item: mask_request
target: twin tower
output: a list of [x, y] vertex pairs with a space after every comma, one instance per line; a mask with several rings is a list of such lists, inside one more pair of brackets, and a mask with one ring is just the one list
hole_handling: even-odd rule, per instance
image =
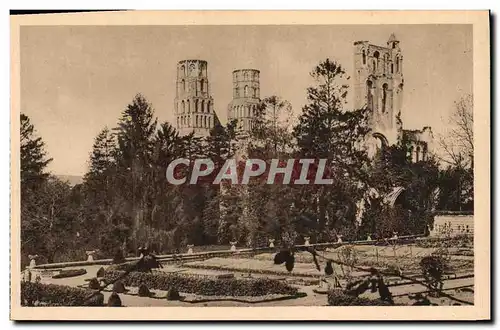
[[[177, 72], [175, 106], [176, 126], [182, 136], [193, 132], [197, 136], [208, 136], [212, 128], [220, 121], [214, 109], [214, 101], [210, 93], [210, 87], [208, 79], [208, 75], [207, 62], [202, 60], [184, 60], [177, 63]], [[253, 119], [260, 101], [260, 86], [259, 79], [260, 71], [252, 69], [233, 70], [233, 98], [228, 107], [228, 120], [238, 119], [242, 129], [248, 132], [252, 127]]]

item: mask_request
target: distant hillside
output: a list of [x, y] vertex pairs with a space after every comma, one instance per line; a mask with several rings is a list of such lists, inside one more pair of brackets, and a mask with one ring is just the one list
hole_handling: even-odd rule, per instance
[[74, 175], [54, 175], [58, 178], [63, 181], [69, 182], [68, 183], [72, 186], [74, 186], [83, 182], [83, 178], [82, 176]]

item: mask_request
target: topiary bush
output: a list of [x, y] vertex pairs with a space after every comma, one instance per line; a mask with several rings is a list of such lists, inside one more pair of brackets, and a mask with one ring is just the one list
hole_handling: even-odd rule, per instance
[[113, 292], [120, 293], [124, 293], [126, 290], [125, 286], [122, 281], [118, 281], [113, 284]]
[[148, 288], [147, 285], [143, 284], [140, 284], [139, 287], [138, 291], [138, 295], [142, 297], [148, 297], [152, 294], [151, 293]]
[[98, 278], [91, 278], [88, 285], [89, 289], [97, 290], [100, 289], [100, 285], [98, 280], [96, 279]]
[[122, 307], [122, 303], [120, 298], [118, 294], [115, 292], [113, 292], [108, 299], [107, 306], [110, 307]]
[[[194, 293], [202, 295], [239, 296], [261, 296], [271, 294], [281, 294], [294, 295], [298, 293], [298, 289], [287, 284], [277, 280], [261, 278], [253, 279], [214, 279], [198, 277], [191, 277], [172, 274], [155, 274], [136, 272], [131, 272], [123, 279], [123, 283], [127, 286], [139, 287], [142, 284], [146, 284], [148, 288], [168, 291], [171, 288], [176, 288], [179, 292]], [[124, 274], [122, 271], [112, 271], [106, 270], [105, 278], [108, 282]]]
[[105, 271], [103, 267], [100, 267], [98, 271], [97, 272], [96, 277], [99, 278], [104, 277], [105, 273]]
[[80, 276], [85, 274], [88, 272], [84, 269], [72, 269], [68, 270], [64, 270], [60, 271], [60, 273], [53, 275], [52, 278], [55, 279], [66, 278]]
[[178, 300], [180, 299], [180, 295], [178, 291], [175, 287], [173, 287], [169, 289], [167, 293], [167, 300]]
[[328, 292], [328, 305], [335, 306], [394, 306], [388, 302], [377, 299], [372, 299], [362, 298], [351, 295], [346, 294], [343, 290], [339, 289], [335, 289]]

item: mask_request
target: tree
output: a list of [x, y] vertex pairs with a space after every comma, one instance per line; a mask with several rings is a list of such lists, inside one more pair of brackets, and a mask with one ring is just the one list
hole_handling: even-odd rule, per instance
[[456, 210], [469, 209], [473, 207], [474, 193], [473, 185], [474, 179], [474, 150], [473, 127], [473, 96], [469, 94], [462, 97], [459, 101], [455, 103], [455, 108], [449, 119], [449, 123], [451, 127], [447, 136], [441, 136], [439, 142], [443, 155], [440, 160], [449, 166], [444, 170], [442, 174], [441, 191], [442, 195], [441, 200], [446, 199], [449, 194], [454, 193], [450, 200], [455, 200], [458, 204], [440, 202], [441, 207], [451, 208]]
[[154, 111], [151, 105], [142, 95], [138, 94], [122, 113], [121, 117], [115, 130], [118, 144], [117, 155], [117, 186], [114, 188], [121, 193], [130, 211], [131, 216], [134, 220], [134, 227], [135, 231], [139, 230], [144, 221], [148, 216], [150, 200], [150, 191], [155, 188], [150, 185], [153, 173], [152, 166], [153, 142], [154, 136], [157, 130], [157, 120], [154, 115]]
[[47, 178], [49, 174], [45, 172], [46, 167], [52, 160], [52, 158], [48, 158], [45, 149], [45, 144], [41, 137], [37, 137], [34, 126], [27, 115], [21, 113], [20, 117], [21, 123], [20, 141], [21, 171], [21, 187], [23, 191], [27, 188], [33, 188], [39, 185]]
[[23, 255], [32, 254], [38, 254], [46, 257], [49, 263], [54, 262], [56, 257], [63, 255], [68, 250], [72, 250], [74, 247], [77, 229], [76, 213], [77, 211], [71, 201], [71, 189], [69, 185], [54, 177], [49, 177], [40, 185], [36, 192], [30, 192], [26, 197], [25, 203], [21, 203], [21, 240], [22, 244], [21, 248]]
[[351, 202], [359, 199], [366, 188], [368, 156], [365, 150], [361, 146], [369, 130], [367, 123], [368, 118], [366, 109], [345, 110], [349, 78], [340, 64], [327, 58], [312, 70], [311, 75], [316, 85], [307, 88], [308, 103], [304, 108], [293, 133], [298, 145], [298, 156], [302, 158], [327, 159], [328, 164], [327, 168], [335, 184], [326, 186], [306, 186], [302, 188], [305, 200], [300, 200], [297, 205], [300, 209], [317, 215], [319, 223], [318, 227], [319, 233], [326, 232], [326, 228], [344, 230], [346, 234], [352, 231], [355, 209]]

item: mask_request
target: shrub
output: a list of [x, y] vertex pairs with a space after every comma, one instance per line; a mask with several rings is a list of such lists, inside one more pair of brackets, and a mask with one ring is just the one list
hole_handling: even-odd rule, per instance
[[113, 284], [113, 292], [120, 293], [124, 293], [126, 291], [125, 286], [122, 281], [118, 281]]
[[53, 275], [52, 278], [55, 279], [66, 278], [70, 277], [74, 277], [86, 274], [88, 272], [84, 269], [72, 269], [68, 270], [63, 270], [58, 274]]
[[70, 287], [52, 284], [45, 284], [29, 282], [21, 282], [21, 306], [33, 306], [39, 303], [41, 303], [46, 306], [87, 306], [86, 300], [94, 293], [90, 290]]
[[122, 305], [121, 299], [120, 299], [119, 295], [115, 292], [113, 292], [108, 299], [108, 301], [107, 306], [112, 307], [121, 307]]
[[169, 289], [167, 295], [167, 300], [178, 300], [180, 299], [180, 295], [178, 291], [175, 287], [173, 287]]
[[99, 278], [104, 277], [105, 271], [103, 267], [102, 268], [101, 266], [97, 272], [96, 277]]
[[328, 294], [328, 305], [335, 306], [393, 306], [389, 303], [379, 299], [371, 300], [373, 299], [362, 298], [347, 294], [343, 291], [339, 289], [333, 289]]
[[[181, 276], [174, 274], [155, 274], [135, 272], [131, 272], [123, 280], [125, 285], [138, 287], [143, 284], [152, 289], [167, 290], [174, 288], [181, 292], [205, 295], [236, 296], [260, 296], [270, 294], [288, 294], [292, 295], [297, 294], [298, 289], [277, 280], [260, 278], [256, 279], [213, 279], [198, 277]], [[111, 271], [107, 270], [105, 278], [109, 281], [124, 274], [120, 271]]]
[[151, 294], [148, 288], [145, 284], [140, 284], [139, 287], [138, 291], [138, 295], [142, 297], [149, 297]]
[[100, 289], [100, 285], [98, 280], [96, 279], [98, 278], [91, 278], [89, 282], [88, 287], [91, 289], [96, 290]]

